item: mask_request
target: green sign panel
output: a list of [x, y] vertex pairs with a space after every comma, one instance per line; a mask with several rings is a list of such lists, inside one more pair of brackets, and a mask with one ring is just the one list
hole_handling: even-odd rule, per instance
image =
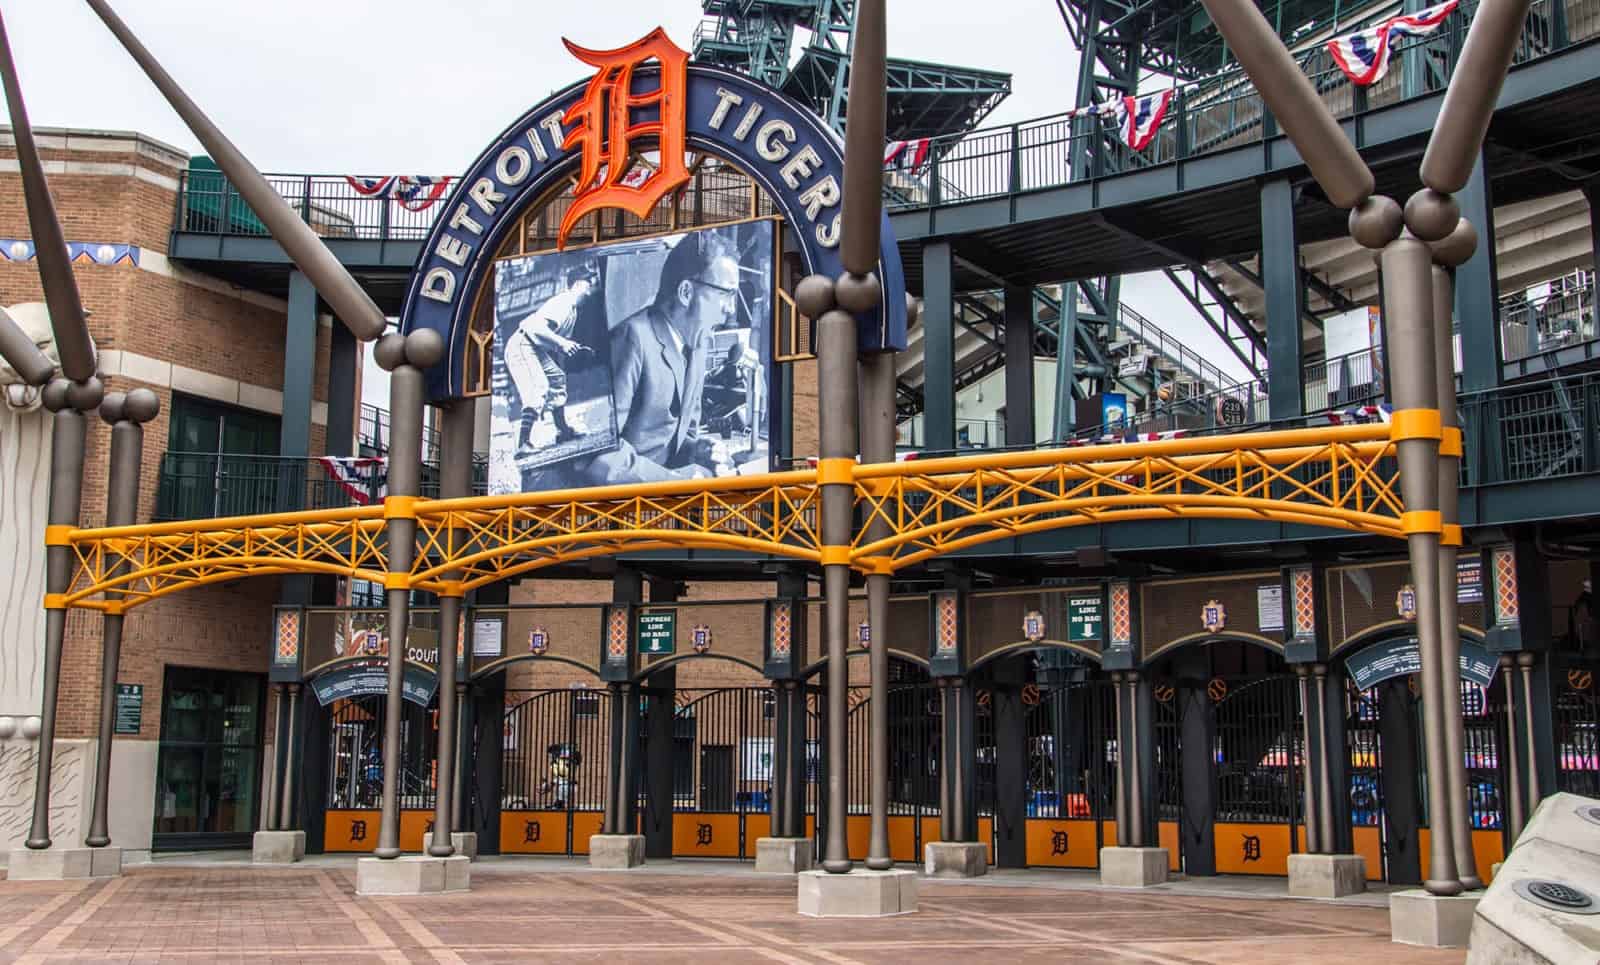
[[1068, 642], [1097, 643], [1102, 639], [1103, 618], [1101, 597], [1089, 596], [1070, 597], [1068, 601]]
[[116, 699], [114, 725], [114, 733], [136, 735], [141, 731], [142, 714], [143, 685], [118, 683], [116, 687]]
[[637, 618], [637, 635], [639, 652], [646, 655], [671, 654], [675, 653], [675, 622], [676, 612], [672, 610], [659, 610], [657, 611], [641, 611]]

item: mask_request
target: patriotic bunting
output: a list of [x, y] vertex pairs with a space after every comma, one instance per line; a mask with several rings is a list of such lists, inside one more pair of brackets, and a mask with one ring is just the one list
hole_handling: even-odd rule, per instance
[[344, 176], [347, 182], [360, 196], [372, 198], [387, 198], [398, 202], [407, 210], [419, 212], [425, 210], [441, 199], [454, 179], [449, 177], [391, 175], [378, 177]]
[[1369, 28], [1329, 40], [1327, 46], [1332, 58], [1343, 73], [1357, 86], [1369, 86], [1385, 76], [1391, 59], [1393, 45], [1399, 38], [1426, 35], [1436, 30], [1458, 6], [1458, 0], [1449, 1], [1412, 14], [1395, 16]]
[[899, 162], [898, 166], [907, 167], [913, 171], [921, 168], [927, 160], [930, 150], [931, 138], [919, 138], [917, 139], [892, 141], [887, 144], [884, 156], [884, 166], [889, 167]]
[[1173, 93], [1172, 88], [1159, 93], [1140, 97], [1130, 96], [1122, 98], [1120, 113], [1123, 137], [1130, 148], [1136, 151], [1142, 151], [1154, 137], [1168, 109]]
[[340, 457], [324, 456], [318, 458], [330, 481], [334, 482], [356, 505], [367, 505], [382, 499], [386, 494], [386, 459], [379, 457]]

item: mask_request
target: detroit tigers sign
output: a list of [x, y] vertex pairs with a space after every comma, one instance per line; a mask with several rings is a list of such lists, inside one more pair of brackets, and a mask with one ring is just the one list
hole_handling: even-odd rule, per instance
[[[786, 96], [745, 76], [692, 63], [659, 30], [615, 52], [568, 47], [600, 72], [557, 93], [516, 119], [475, 161], [457, 185], [421, 251], [402, 310], [401, 331], [432, 328], [446, 338], [447, 359], [428, 373], [430, 395], [437, 400], [464, 395], [467, 333], [475, 304], [486, 283], [492, 284], [494, 257], [517, 224], [519, 212], [564, 182], [575, 179], [575, 210], [590, 211], [609, 207], [648, 212], [662, 194], [684, 183], [681, 151], [707, 152], [733, 163], [753, 179], [781, 213], [803, 273], [838, 277], [844, 172], [841, 140], [816, 116]], [[878, 270], [885, 291], [878, 310], [863, 318], [858, 339], [862, 352], [905, 349], [907, 324], [902, 266], [885, 216]], [[663, 153], [659, 167], [642, 179], [628, 178], [627, 155], [649, 149]], [[562, 243], [573, 223], [562, 224]]]

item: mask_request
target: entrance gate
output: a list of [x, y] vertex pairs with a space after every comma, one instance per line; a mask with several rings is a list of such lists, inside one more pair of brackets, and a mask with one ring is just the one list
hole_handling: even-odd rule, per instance
[[1298, 850], [1295, 835], [1303, 813], [1303, 733], [1296, 676], [1280, 674], [1245, 678], [1214, 677], [1207, 685], [1207, 694], [1215, 703], [1215, 737], [1214, 766], [1217, 805], [1213, 833], [1217, 872], [1286, 876], [1289, 854]]
[[[1367, 878], [1398, 884], [1420, 883], [1429, 844], [1426, 759], [1422, 743], [1422, 703], [1414, 692], [1414, 679], [1407, 677], [1383, 681], [1363, 692], [1346, 680], [1345, 750], [1348, 763], [1348, 795], [1342, 803], [1350, 809], [1353, 851], [1366, 857]], [[1487, 880], [1492, 865], [1502, 859], [1506, 765], [1501, 749], [1506, 746], [1506, 711], [1502, 682], [1498, 679], [1486, 690], [1470, 680], [1460, 679], [1469, 820], [1479, 874]]]
[[[642, 714], [639, 788], [650, 788], [649, 772], [656, 767], [669, 767], [672, 775], [672, 856], [754, 859], [757, 838], [769, 836], [771, 798], [775, 765], [776, 695], [771, 687], [751, 687], [675, 690], [671, 749], [649, 747], [648, 703]], [[645, 810], [653, 805], [648, 794], [640, 795]]]
[[[380, 693], [337, 699], [326, 708], [329, 715], [328, 746], [324, 800], [324, 850], [331, 852], [366, 852], [376, 848], [385, 775], [381, 761], [386, 713], [386, 697]], [[437, 708], [425, 708], [408, 700], [402, 702], [401, 737], [402, 763], [399, 792], [401, 849], [408, 852], [422, 852], [433, 824], [437, 735]]]
[[1026, 713], [1025, 750], [1027, 764], [1026, 859], [1028, 865], [1087, 868], [1098, 867], [1099, 848], [1116, 843], [1115, 788], [1118, 753], [1115, 694], [1110, 680], [1085, 680], [1046, 690], [1030, 684], [1023, 689], [1022, 698]]
[[[890, 855], [896, 862], [919, 863], [925, 843], [939, 840], [941, 731], [943, 718], [938, 687], [925, 679], [925, 671], [891, 660], [891, 681], [888, 688], [889, 714], [889, 762], [887, 819]], [[870, 772], [870, 686], [851, 686], [848, 691], [847, 829], [846, 836], [848, 857], [857, 861], [866, 859], [870, 843], [869, 786]], [[826, 688], [816, 685], [808, 695], [808, 723], [806, 771], [808, 823], [813, 822], [817, 856], [821, 856], [827, 832]], [[923, 680], [904, 680], [909, 676], [921, 676]]]
[[600, 832], [605, 805], [609, 726], [609, 692], [597, 689], [507, 690], [501, 753], [500, 852], [505, 853], [574, 855], [587, 853], [589, 837]]

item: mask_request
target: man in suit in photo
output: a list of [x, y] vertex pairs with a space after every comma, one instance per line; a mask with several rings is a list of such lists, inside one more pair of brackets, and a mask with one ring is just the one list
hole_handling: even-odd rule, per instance
[[670, 250], [664, 262], [654, 301], [612, 329], [610, 339], [612, 387], [619, 432], [618, 448], [594, 458], [583, 471], [587, 482], [598, 485], [694, 478], [715, 475], [727, 456], [699, 435], [709, 332], [732, 316], [738, 306], [740, 274], [738, 255], [731, 242], [714, 231], [687, 234]]

